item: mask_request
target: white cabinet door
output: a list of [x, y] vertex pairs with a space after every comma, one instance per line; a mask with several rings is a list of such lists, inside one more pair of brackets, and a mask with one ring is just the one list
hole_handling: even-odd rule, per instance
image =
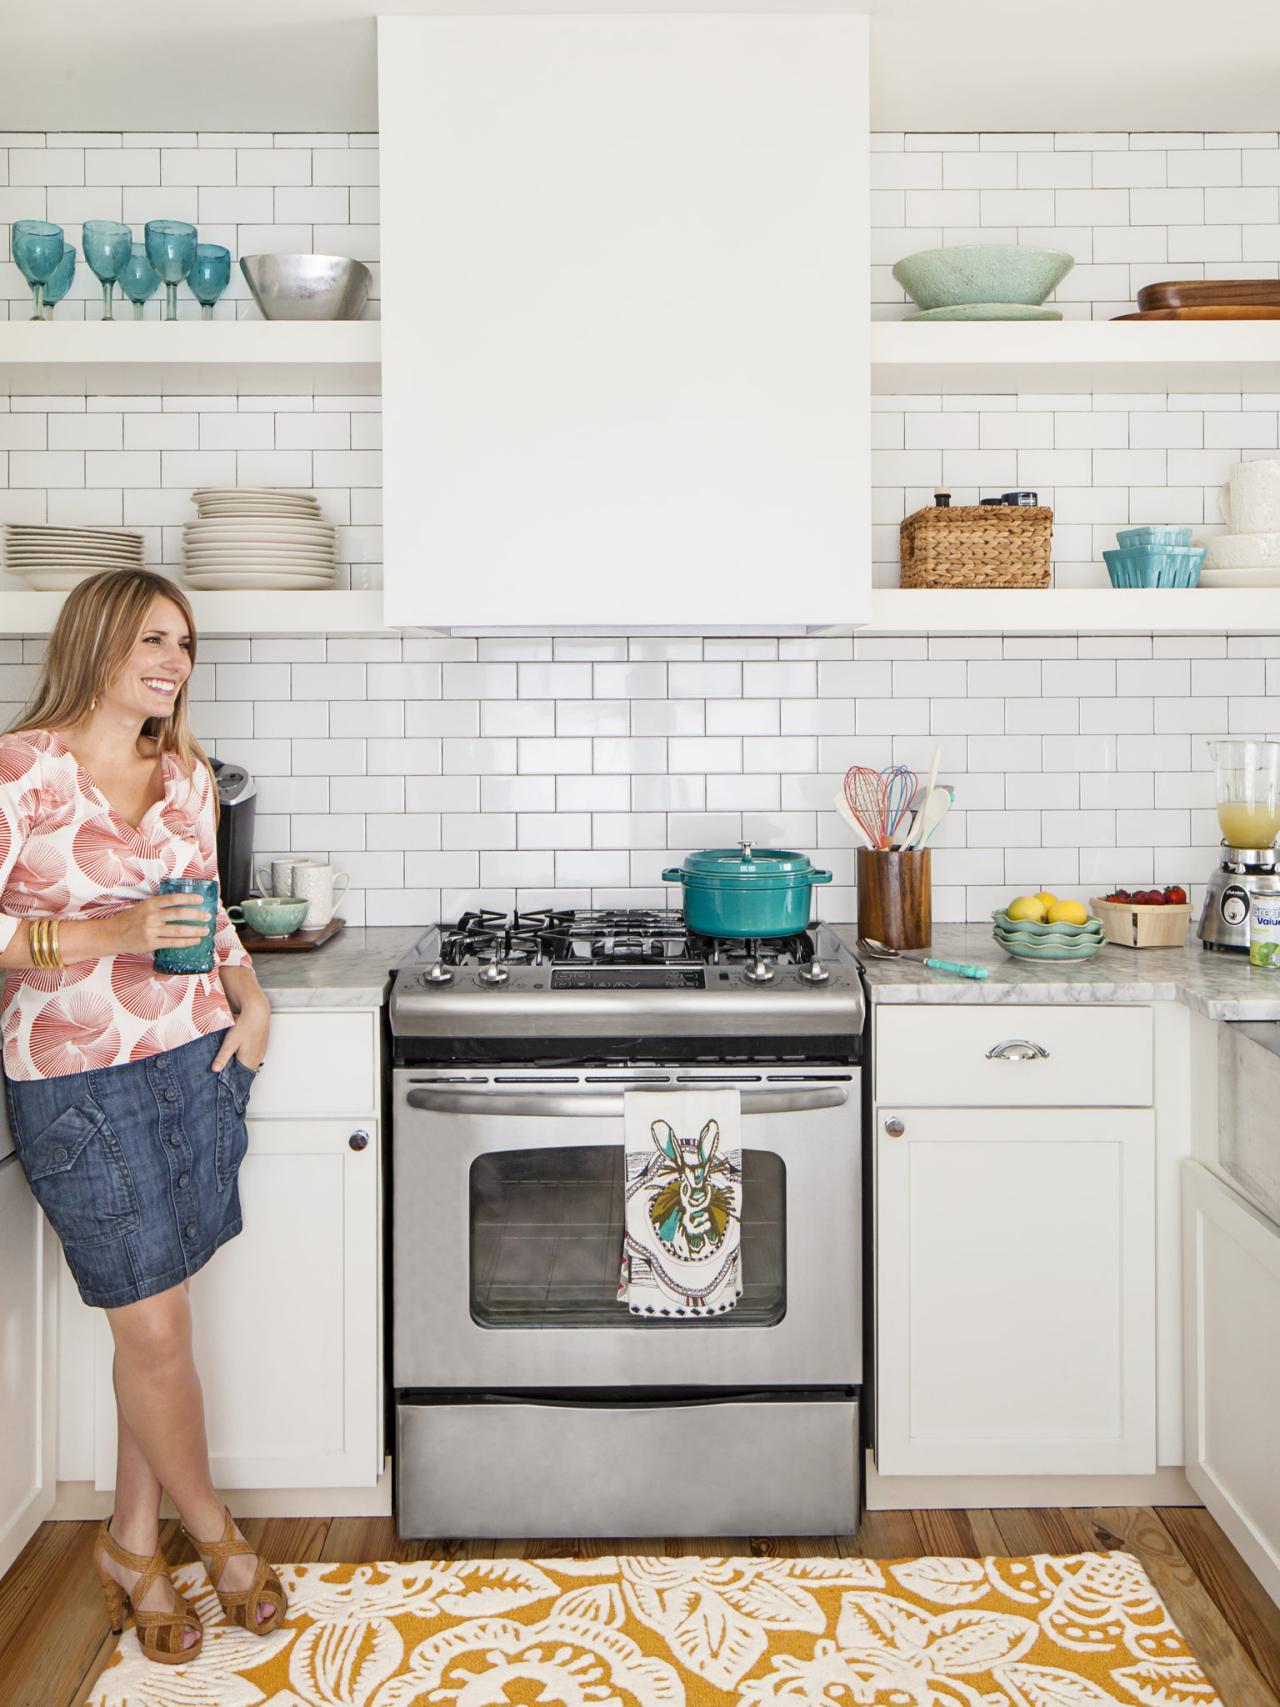
[[783, 628], [864, 622], [870, 611], [867, 19], [848, 15], [675, 15], [380, 17], [379, 22], [385, 619], [393, 626]]
[[882, 1475], [1141, 1473], [1156, 1469], [1155, 1400], [1154, 1116], [1149, 1110], [946, 1109], [880, 1106], [876, 1122], [877, 1467]]
[[57, 1254], [56, 1243], [32, 1194], [15, 1155], [0, 1163], [0, 1441], [0, 1577], [8, 1570], [53, 1505], [55, 1490], [56, 1274], [51, 1257]]
[[[374, 1120], [255, 1120], [251, 1106], [249, 1150], [238, 1177], [245, 1226], [191, 1281], [195, 1352], [204, 1390], [211, 1464], [216, 1486], [259, 1489], [373, 1486], [382, 1468], [382, 1393], [381, 1220], [378, 1128]], [[115, 1443], [108, 1356], [98, 1384], [98, 1486], [113, 1486]]]
[[1280, 1603], [1280, 1338], [1280, 1230], [1200, 1165], [1188, 1162], [1183, 1172], [1187, 1478], [1272, 1597]]

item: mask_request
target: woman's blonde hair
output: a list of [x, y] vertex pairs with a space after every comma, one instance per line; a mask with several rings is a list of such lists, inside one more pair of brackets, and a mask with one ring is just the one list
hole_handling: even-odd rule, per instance
[[[69, 728], [91, 714], [96, 702], [121, 672], [144, 630], [148, 613], [157, 596], [169, 600], [180, 610], [187, 627], [193, 666], [198, 646], [194, 616], [184, 592], [167, 578], [142, 568], [103, 571], [76, 585], [66, 598], [50, 635], [39, 680], [27, 705], [9, 732]], [[187, 711], [188, 678], [176, 691], [172, 712], [165, 718], [147, 718], [140, 732], [154, 740], [161, 751], [175, 754], [189, 781], [198, 762], [208, 767], [208, 759], [191, 732]]]

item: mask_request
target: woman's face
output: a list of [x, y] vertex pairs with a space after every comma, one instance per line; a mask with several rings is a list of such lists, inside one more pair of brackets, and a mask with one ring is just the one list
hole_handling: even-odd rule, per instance
[[182, 613], [173, 602], [158, 595], [149, 608], [143, 628], [131, 654], [104, 697], [115, 710], [140, 718], [163, 718], [171, 715], [178, 692], [191, 673], [190, 634]]

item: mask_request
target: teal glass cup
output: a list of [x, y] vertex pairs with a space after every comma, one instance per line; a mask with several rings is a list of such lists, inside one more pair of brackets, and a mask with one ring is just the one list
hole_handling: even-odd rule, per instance
[[190, 275], [196, 257], [197, 229], [188, 222], [173, 220], [154, 220], [146, 223], [144, 233], [147, 256], [153, 268], [166, 288], [166, 308], [164, 318], [169, 321], [177, 320], [177, 286]]
[[218, 901], [218, 884], [216, 879], [203, 879], [192, 877], [164, 878], [159, 885], [157, 893], [187, 895], [193, 897], [193, 909], [198, 902], [209, 915], [208, 924], [200, 941], [189, 945], [158, 948], [154, 954], [154, 967], [160, 972], [193, 974], [213, 972], [215, 965], [215, 938]]
[[44, 319], [52, 320], [54, 307], [68, 294], [74, 278], [77, 252], [74, 245], [65, 244], [62, 256], [56, 268], [44, 285]]
[[64, 239], [63, 228], [50, 222], [35, 220], [18, 220], [12, 225], [11, 250], [13, 260], [32, 289], [35, 309], [32, 320], [44, 319], [44, 287], [62, 258]]
[[144, 305], [157, 291], [161, 281], [150, 262], [145, 244], [133, 241], [129, 259], [119, 277], [119, 283], [124, 294], [133, 305], [135, 321], [144, 318]]
[[102, 321], [114, 320], [113, 303], [114, 285], [128, 264], [132, 253], [132, 234], [129, 226], [114, 220], [90, 220], [84, 222], [82, 230], [85, 261], [102, 285], [103, 295]]
[[195, 261], [186, 281], [190, 290], [201, 305], [203, 319], [212, 319], [215, 304], [229, 285], [231, 258], [228, 248], [220, 245], [197, 243], [195, 251]]

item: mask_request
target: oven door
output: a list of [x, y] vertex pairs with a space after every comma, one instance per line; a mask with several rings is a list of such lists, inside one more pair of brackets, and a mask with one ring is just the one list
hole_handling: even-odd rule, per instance
[[[861, 1380], [860, 1096], [858, 1070], [846, 1066], [735, 1073], [695, 1067], [606, 1072], [498, 1068], [445, 1072], [408, 1068], [396, 1070], [394, 1114], [394, 1383], [397, 1389], [517, 1389], [641, 1387], [849, 1386]], [[742, 1096], [742, 1298], [731, 1313], [705, 1320], [674, 1322], [631, 1315], [617, 1295], [623, 1235], [623, 1093], [626, 1088], [690, 1087], [736, 1084]]]

